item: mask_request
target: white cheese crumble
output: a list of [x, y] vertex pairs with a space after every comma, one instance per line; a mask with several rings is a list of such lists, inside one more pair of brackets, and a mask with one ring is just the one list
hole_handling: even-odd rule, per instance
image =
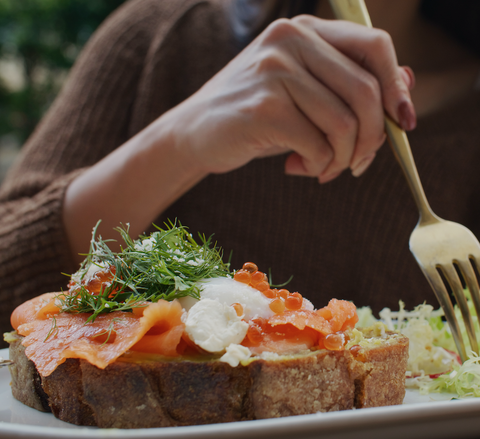
[[154, 237], [153, 236], [145, 239], [140, 242], [135, 242], [134, 246], [135, 250], [140, 251], [148, 252], [152, 251], [155, 245], [156, 245], [156, 241]]
[[86, 271], [83, 269], [78, 271], [72, 275], [72, 281], [81, 284], [82, 280], [87, 283], [89, 281], [94, 278], [95, 274], [100, 271], [104, 271], [105, 269], [109, 267], [108, 263], [104, 261], [100, 262], [92, 262]]
[[213, 353], [219, 353], [224, 352], [227, 347], [232, 344], [240, 344], [245, 337], [248, 329], [248, 324], [242, 320], [236, 313], [234, 308], [217, 300], [205, 298], [193, 305], [189, 311], [185, 323], [185, 330], [192, 341], [206, 351]]
[[228, 363], [231, 367], [237, 367], [241, 361], [247, 360], [252, 354], [250, 350], [246, 347], [238, 344], [231, 344], [226, 348], [226, 352], [220, 359], [220, 361]]

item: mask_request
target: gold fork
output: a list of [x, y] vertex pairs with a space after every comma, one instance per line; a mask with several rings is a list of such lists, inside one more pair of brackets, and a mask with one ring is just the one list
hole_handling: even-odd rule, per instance
[[[462, 225], [439, 218], [430, 208], [420, 181], [406, 134], [391, 118], [385, 115], [385, 128], [389, 142], [404, 173], [420, 213], [419, 221], [410, 237], [410, 249], [432, 288], [445, 314], [462, 361], [467, 359], [465, 345], [448, 291], [452, 291], [464, 321], [471, 349], [478, 354], [478, 344], [472, 319], [464, 292], [463, 285], [470, 291], [478, 319], [480, 315], [480, 295], [477, 277], [480, 260], [480, 244], [472, 232]], [[370, 27], [372, 26], [364, 0], [329, 0], [335, 15], [339, 19], [351, 21]]]

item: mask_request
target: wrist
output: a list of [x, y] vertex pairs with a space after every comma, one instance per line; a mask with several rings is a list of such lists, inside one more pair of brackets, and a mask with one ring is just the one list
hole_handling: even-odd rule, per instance
[[174, 135], [168, 123], [163, 123], [159, 119], [150, 125], [114, 151], [81, 174], [69, 186], [66, 192], [63, 211], [63, 219], [73, 256], [80, 262], [79, 253], [87, 253], [92, 228], [98, 220], [103, 220], [98, 231], [104, 239], [117, 238], [113, 229], [122, 223], [130, 225], [131, 236], [137, 236], [145, 231], [162, 212], [207, 175], [191, 159], [176, 148]]

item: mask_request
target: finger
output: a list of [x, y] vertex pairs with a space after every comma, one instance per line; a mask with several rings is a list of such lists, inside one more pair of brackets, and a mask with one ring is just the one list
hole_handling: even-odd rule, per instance
[[[358, 130], [356, 143], [353, 155], [351, 157], [350, 167], [354, 169], [367, 158], [373, 157], [384, 141], [384, 122], [382, 98], [380, 85], [375, 76], [338, 50], [325, 40], [316, 32], [309, 30], [302, 22], [302, 29], [304, 33], [304, 38], [308, 38], [308, 44], [298, 43], [295, 48], [298, 52], [297, 57], [314, 76], [340, 98], [347, 105], [358, 120]], [[315, 21], [314, 17], [308, 17], [307, 21]], [[338, 169], [328, 169], [333, 173]]]
[[262, 114], [269, 114], [269, 129], [267, 135], [259, 136], [266, 139], [264, 144], [258, 146], [257, 157], [288, 151], [294, 151], [295, 159], [287, 159], [285, 172], [290, 175], [317, 177], [323, 173], [333, 159], [333, 149], [323, 132], [291, 102], [291, 108], [285, 105], [286, 99], [282, 99], [283, 104], [279, 105], [277, 100], [262, 109], [260, 113], [254, 114], [262, 119]]
[[[321, 183], [329, 181], [337, 176], [350, 165], [356, 144], [358, 131], [358, 120], [349, 107], [339, 97], [323, 84], [315, 79], [309, 72], [299, 69], [296, 73], [289, 76], [283, 80], [284, 85], [299, 109], [311, 122], [323, 132], [327, 141], [333, 152], [333, 157], [327, 168], [323, 172], [320, 178]], [[292, 162], [299, 159], [290, 159]]]
[[289, 175], [317, 177], [323, 174], [332, 161], [334, 157], [333, 149], [324, 134], [301, 113], [298, 111], [291, 111], [289, 118], [291, 123], [287, 125], [281, 121], [282, 129], [275, 130], [276, 136], [273, 140], [274, 144], [282, 147], [286, 150], [294, 151], [286, 160], [285, 165], [285, 173]]
[[410, 91], [414, 89], [416, 81], [414, 72], [413, 71], [409, 66], [400, 66], [399, 69], [400, 74], [402, 78]]
[[382, 93], [383, 106], [392, 118], [406, 130], [412, 130], [416, 125], [416, 116], [408, 88], [402, 78], [399, 70], [394, 47], [390, 36], [384, 31], [377, 29], [370, 29], [358, 24], [349, 22], [342, 22], [342, 27], [340, 32], [334, 21], [319, 20], [310, 20], [309, 25], [323, 38], [343, 53], [373, 74], [379, 81]]

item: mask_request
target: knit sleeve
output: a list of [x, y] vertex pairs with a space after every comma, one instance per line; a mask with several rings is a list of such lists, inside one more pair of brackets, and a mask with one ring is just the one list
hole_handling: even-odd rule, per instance
[[70, 182], [86, 168], [97, 162], [131, 137], [131, 111], [135, 104], [136, 94], [152, 38], [158, 35], [162, 28], [169, 25], [181, 1], [131, 0], [111, 15], [90, 40], [75, 65], [66, 84], [47, 114], [22, 149], [21, 155], [8, 174], [0, 190], [0, 329], [4, 331], [9, 329], [9, 316], [14, 307], [33, 296], [49, 291], [58, 291], [68, 283], [68, 277], [61, 273], [71, 273], [77, 269], [72, 261], [62, 220], [64, 194]]

